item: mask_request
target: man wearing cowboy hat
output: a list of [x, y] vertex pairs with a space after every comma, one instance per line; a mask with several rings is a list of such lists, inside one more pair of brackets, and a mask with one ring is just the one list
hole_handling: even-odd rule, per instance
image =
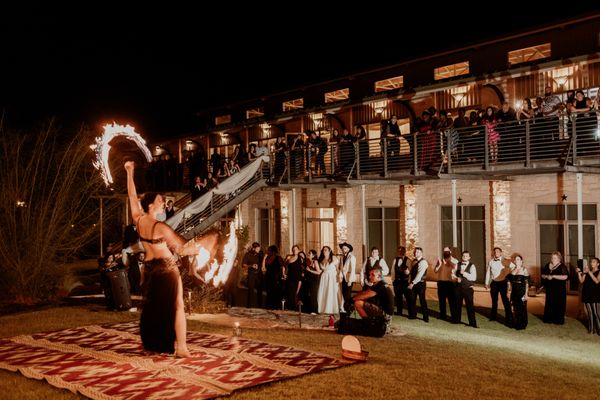
[[356, 279], [356, 257], [352, 253], [353, 247], [350, 243], [345, 242], [338, 245], [343, 252], [342, 257], [342, 291], [343, 301], [342, 305], [349, 301], [352, 301], [352, 286]]

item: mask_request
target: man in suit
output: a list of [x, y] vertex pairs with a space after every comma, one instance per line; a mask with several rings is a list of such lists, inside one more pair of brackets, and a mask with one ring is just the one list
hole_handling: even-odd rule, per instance
[[354, 247], [350, 244], [345, 242], [338, 245], [343, 252], [342, 257], [342, 293], [343, 299], [342, 308], [346, 307], [345, 306], [346, 302], [351, 301], [352, 288], [353, 284], [356, 280], [356, 257], [352, 253]]

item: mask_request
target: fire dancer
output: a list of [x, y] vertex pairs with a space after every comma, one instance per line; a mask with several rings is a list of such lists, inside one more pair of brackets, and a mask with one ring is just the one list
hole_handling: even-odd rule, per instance
[[157, 193], [145, 193], [139, 203], [134, 180], [134, 163], [130, 160], [124, 164], [127, 172], [127, 186], [132, 218], [135, 223], [146, 254], [144, 277], [145, 284], [144, 301], [140, 322], [140, 333], [144, 349], [152, 351], [174, 353], [179, 357], [190, 357], [186, 342], [186, 323], [184, 307], [182, 281], [174, 254], [185, 256], [198, 254], [201, 248], [207, 249], [213, 259], [219, 238], [216, 232], [198, 239], [187, 241], [166, 224], [158, 221], [156, 217], [165, 212], [165, 202], [163, 196]]

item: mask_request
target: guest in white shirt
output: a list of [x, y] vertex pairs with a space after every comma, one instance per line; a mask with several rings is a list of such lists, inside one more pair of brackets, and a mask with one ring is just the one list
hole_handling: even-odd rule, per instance
[[492, 304], [490, 320], [494, 322], [497, 318], [498, 298], [498, 294], [500, 294], [505, 312], [505, 325], [512, 328], [512, 314], [510, 302], [507, 293], [508, 287], [507, 276], [511, 269], [503, 264], [502, 255], [502, 249], [496, 246], [493, 251], [494, 252], [494, 256], [488, 263], [486, 270], [485, 283], [486, 289], [490, 289]]
[[421, 247], [416, 247], [414, 251], [414, 259], [410, 274], [410, 279], [408, 289], [412, 291], [411, 300], [411, 304], [409, 304], [409, 319], [416, 319], [416, 298], [419, 297], [424, 322], [429, 322], [428, 313], [428, 308], [426, 300], [426, 275], [429, 264], [427, 262], [423, 257], [423, 251]]
[[456, 313], [456, 319], [452, 322], [457, 323], [461, 322], [462, 307], [463, 299], [466, 307], [469, 324], [472, 327], [477, 328], [473, 299], [473, 285], [477, 278], [477, 273], [475, 265], [470, 262], [471, 257], [469, 251], [463, 251], [461, 262], [452, 271], [452, 278], [456, 283], [457, 300]]
[[352, 286], [356, 279], [356, 257], [352, 253], [354, 247], [350, 244], [345, 242], [338, 245], [343, 252], [342, 257], [342, 283], [341, 281], [342, 288], [341, 292], [342, 292], [343, 301], [341, 305], [343, 310], [345, 303], [352, 300]]
[[382, 277], [388, 276], [389, 272], [389, 268], [387, 264], [384, 259], [379, 257], [379, 250], [376, 246], [371, 249], [371, 255], [365, 262], [362, 269], [361, 274], [361, 286], [365, 287], [366, 286], [370, 286], [368, 279], [370, 270], [378, 266], [382, 269]]

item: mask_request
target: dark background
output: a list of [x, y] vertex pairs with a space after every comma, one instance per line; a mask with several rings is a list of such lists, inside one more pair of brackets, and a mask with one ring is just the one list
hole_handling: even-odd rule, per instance
[[280, 7], [256, 9], [256, 3], [238, 7], [228, 2], [212, 3], [171, 2], [150, 7], [147, 3], [119, 3], [90, 1], [81, 6], [67, 6], [26, 4], [10, 10], [3, 6], [0, 15], [1, 54], [0, 65], [0, 106], [4, 112], [4, 125], [24, 129], [34, 128], [55, 116], [58, 125], [69, 130], [84, 125], [98, 130], [106, 122], [130, 123], [151, 140], [194, 132], [199, 126], [197, 111], [394, 63], [419, 55], [456, 47], [515, 31], [525, 30], [567, 18], [600, 11], [600, 5], [586, 4], [558, 6], [488, 3], [489, 9], [463, 3], [440, 6], [433, 4], [411, 6], [411, 11], [404, 2], [384, 3], [366, 3], [360, 8], [343, 3], [285, 2]]

